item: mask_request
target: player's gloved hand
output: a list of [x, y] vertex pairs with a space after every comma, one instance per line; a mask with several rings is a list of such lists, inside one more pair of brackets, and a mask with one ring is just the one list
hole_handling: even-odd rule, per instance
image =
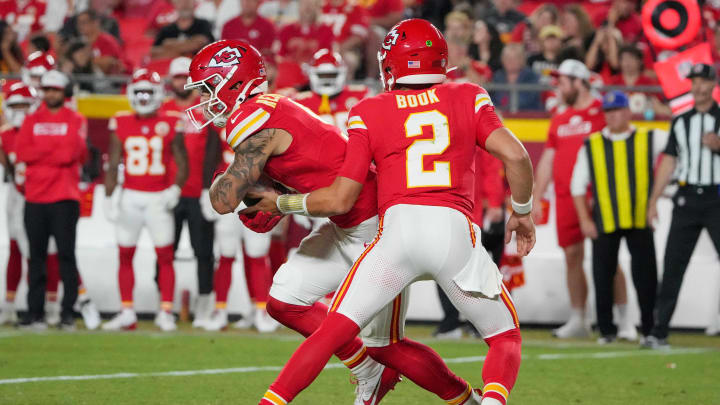
[[120, 193], [118, 189], [116, 189], [111, 196], [106, 196], [103, 202], [103, 208], [104, 214], [107, 220], [111, 222], [117, 222], [119, 215], [120, 208], [119, 210]]
[[250, 214], [250, 216], [242, 214], [238, 214], [239, 218], [247, 228], [257, 233], [266, 233], [272, 230], [280, 221], [285, 216], [281, 215], [275, 215], [261, 211], [254, 214]]
[[210, 200], [209, 193], [209, 189], [203, 189], [200, 197], [199, 201], [201, 212], [205, 220], [212, 222], [216, 220], [220, 216], [214, 209]]
[[161, 197], [163, 206], [168, 210], [172, 210], [178, 205], [181, 194], [181, 190], [179, 186], [174, 184], [169, 187], [161, 192], [163, 197]]

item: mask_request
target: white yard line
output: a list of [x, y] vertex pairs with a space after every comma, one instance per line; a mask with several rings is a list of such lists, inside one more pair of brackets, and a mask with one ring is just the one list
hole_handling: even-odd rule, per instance
[[[61, 376], [34, 377], [24, 378], [0, 379], [0, 385], [19, 384], [37, 382], [62, 381], [75, 381], [154, 377], [166, 377], [244, 373], [265, 372], [276, 372], [281, 370], [283, 366], [260, 366], [258, 367], [247, 367], [160, 372], [144, 373], [122, 373], [91, 375]], [[585, 359], [602, 359], [644, 356], [659, 356], [689, 354], [699, 354], [717, 351], [709, 349], [680, 348], [663, 351], [638, 350], [632, 351], [609, 351], [586, 353], [568, 353], [527, 355], [523, 356], [523, 360], [544, 360]], [[451, 364], [484, 362], [485, 356], [472, 356], [469, 357], [445, 358], [445, 362]], [[330, 363], [324, 369], [335, 369], [344, 368], [343, 363]]]

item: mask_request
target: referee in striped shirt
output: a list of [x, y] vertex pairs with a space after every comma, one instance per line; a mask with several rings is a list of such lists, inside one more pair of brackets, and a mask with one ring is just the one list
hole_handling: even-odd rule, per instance
[[694, 98], [694, 108], [674, 118], [671, 124], [669, 139], [661, 162], [657, 171], [648, 209], [648, 221], [652, 222], [657, 219], [656, 203], [675, 172], [680, 187], [673, 199], [674, 209], [664, 259], [664, 271], [661, 287], [656, 302], [656, 322], [651, 335], [643, 345], [650, 348], [668, 348], [667, 338], [670, 320], [675, 309], [683, 277], [702, 229], [707, 229], [717, 252], [720, 252], [720, 106], [712, 99], [712, 93], [718, 79], [713, 67], [706, 64], [695, 64], [687, 78], [692, 80], [691, 92]]

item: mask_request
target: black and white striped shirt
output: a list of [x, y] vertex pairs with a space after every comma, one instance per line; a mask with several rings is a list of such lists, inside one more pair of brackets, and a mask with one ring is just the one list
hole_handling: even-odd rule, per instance
[[664, 153], [677, 158], [677, 179], [679, 183], [696, 186], [720, 185], [720, 153], [714, 151], [702, 144], [702, 138], [705, 133], [712, 132], [720, 135], [720, 106], [715, 102], [708, 112], [699, 112], [694, 108], [674, 118], [671, 124], [669, 139]]

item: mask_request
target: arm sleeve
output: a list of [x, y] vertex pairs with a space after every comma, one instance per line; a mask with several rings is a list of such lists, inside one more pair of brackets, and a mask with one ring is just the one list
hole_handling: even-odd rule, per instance
[[372, 156], [370, 150], [368, 133], [367, 129], [348, 129], [349, 138], [346, 150], [345, 161], [338, 175], [344, 177], [351, 179], [360, 183], [364, 183], [372, 160]]
[[573, 196], [581, 196], [587, 194], [587, 189], [590, 183], [590, 179], [589, 162], [587, 158], [586, 148], [584, 144], [578, 152], [577, 159], [572, 174], [570, 189]]
[[670, 129], [669, 135], [666, 146], [664, 150], [665, 154], [677, 157], [678, 153], [678, 147], [676, 137], [676, 127], [679, 125], [685, 125], [679, 118], [672, 121]]

